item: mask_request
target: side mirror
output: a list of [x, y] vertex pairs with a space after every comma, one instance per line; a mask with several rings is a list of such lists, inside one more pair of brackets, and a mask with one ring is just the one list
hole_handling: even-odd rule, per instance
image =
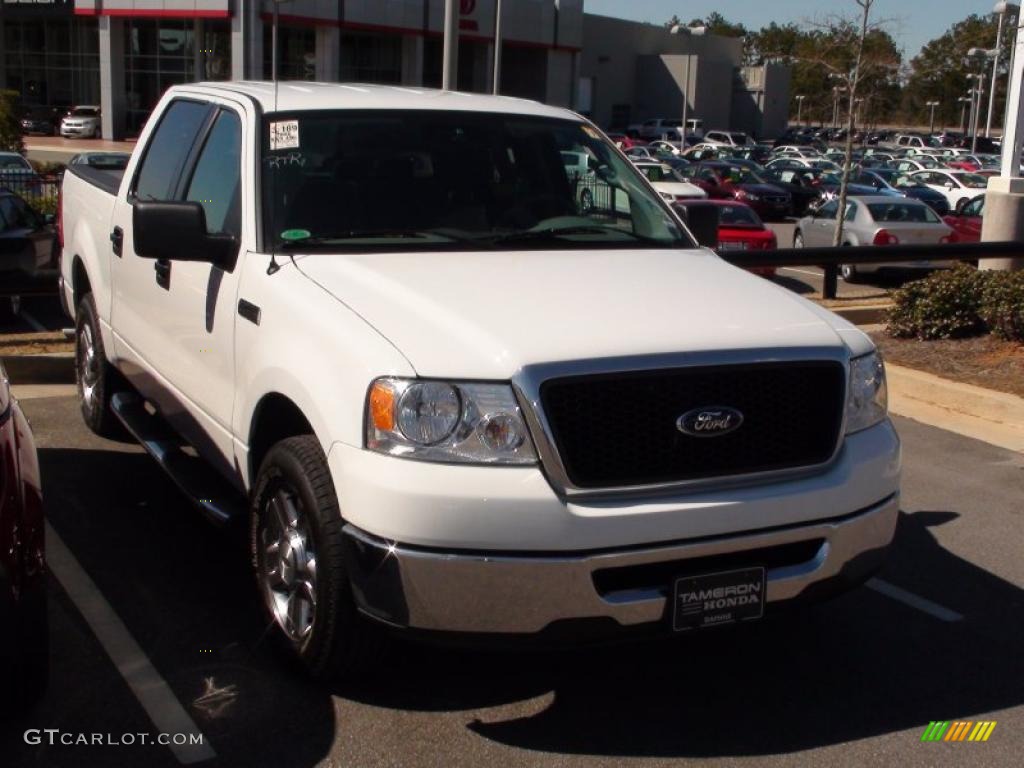
[[674, 209], [687, 225], [690, 231], [694, 236], [699, 245], [714, 249], [718, 247], [719, 211], [716, 205], [696, 204], [691, 206], [676, 205]]
[[208, 234], [204, 210], [198, 202], [148, 202], [136, 201], [133, 206], [134, 251], [138, 257], [161, 260], [207, 262], [223, 268], [230, 268], [237, 254], [238, 242], [234, 236], [219, 234]]

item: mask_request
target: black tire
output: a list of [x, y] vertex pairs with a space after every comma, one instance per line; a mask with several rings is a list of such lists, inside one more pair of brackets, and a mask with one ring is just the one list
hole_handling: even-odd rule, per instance
[[91, 293], [82, 298], [76, 310], [76, 336], [75, 365], [76, 383], [83, 419], [91, 431], [100, 436], [112, 438], [123, 436], [123, 430], [110, 405], [110, 398], [121, 386], [121, 379], [106, 358], [94, 299]]
[[846, 283], [853, 284], [862, 282], [862, 277], [856, 266], [851, 264], [840, 265], [840, 272], [841, 276]]
[[[310, 677], [321, 681], [349, 677], [365, 671], [382, 646], [380, 632], [358, 613], [344, 562], [342, 531], [343, 522], [325, 455], [315, 437], [307, 435], [288, 438], [277, 443], [269, 450], [259, 470], [252, 495], [250, 519], [250, 543], [251, 561], [263, 611], [280, 645], [298, 660]], [[290, 598], [284, 607], [274, 600], [286, 599], [282, 593], [288, 589], [282, 576], [284, 557], [271, 561], [283, 550], [279, 543], [273, 553], [269, 548], [290, 535], [301, 536], [302, 546], [288, 546], [288, 572], [291, 579], [307, 587], [292, 590], [314, 594], [311, 619], [302, 613], [301, 625], [308, 620], [309, 628], [287, 627], [292, 622]], [[296, 522], [294, 526], [279, 526], [282, 494], [294, 508]], [[315, 566], [311, 574], [300, 564], [299, 556], [308, 557], [311, 542]]]

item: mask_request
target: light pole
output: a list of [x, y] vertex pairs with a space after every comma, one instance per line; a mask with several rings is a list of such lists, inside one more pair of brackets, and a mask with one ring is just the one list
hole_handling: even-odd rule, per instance
[[[685, 151], [687, 146], [686, 141], [687, 127], [688, 127], [689, 95], [691, 67], [690, 63], [692, 54], [687, 53], [685, 64], [686, 64], [682, 91], [682, 124], [680, 130], [680, 150]], [[689, 27], [681, 25], [674, 25], [669, 32], [674, 35], [686, 34], [692, 36], [703, 36], [706, 32], [707, 27]]]
[[940, 101], [929, 101], [924, 105], [930, 108], [930, 122], [929, 135], [934, 135], [935, 111], [936, 107], [940, 105]]
[[994, 106], [998, 76], [998, 69], [1000, 61], [1004, 24], [1008, 17], [1016, 16], [1020, 11], [1019, 5], [1009, 2], [997, 2], [992, 11], [999, 15], [996, 44], [994, 49], [991, 86], [987, 116], [985, 137], [990, 137], [994, 111]]
[[806, 95], [796, 95], [795, 100], [797, 101], [798, 107], [797, 124], [800, 125], [801, 123], [802, 111], [802, 107], [803, 103], [806, 98]]
[[960, 133], [966, 138], [966, 116], [967, 104], [970, 103], [973, 105], [973, 96], [969, 97], [965, 96], [957, 99], [962, 104], [960, 126]]
[[444, 17], [444, 33], [442, 59], [442, 90], [448, 90], [457, 89], [459, 35], [458, 12], [458, 2], [454, 0], [445, 0]]
[[494, 67], [493, 94], [497, 96], [500, 92], [501, 69], [502, 57], [502, 0], [496, 0], [494, 43], [494, 57], [493, 61]]
[[840, 93], [845, 92], [847, 88], [839, 86], [834, 86], [833, 89], [834, 96], [833, 125], [833, 129], [838, 129], [839, 113]]
[[971, 131], [972, 139], [971, 150], [974, 154], [977, 150], [977, 144], [981, 105], [982, 97], [984, 93], [984, 88], [985, 74], [982, 72], [967, 75], [968, 79], [976, 81], [976, 87], [972, 89], [972, 93], [974, 100], [972, 104], [971, 119]]

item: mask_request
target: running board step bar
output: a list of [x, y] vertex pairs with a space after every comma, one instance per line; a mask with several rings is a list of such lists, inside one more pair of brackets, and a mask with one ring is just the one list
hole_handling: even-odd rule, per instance
[[245, 514], [246, 506], [240, 493], [200, 458], [190, 455], [184, 451], [180, 440], [158, 415], [151, 414], [146, 408], [144, 400], [135, 393], [115, 393], [111, 399], [111, 407], [114, 413], [127, 429], [166, 472], [181, 490], [200, 510], [205, 516], [218, 525], [224, 525]]

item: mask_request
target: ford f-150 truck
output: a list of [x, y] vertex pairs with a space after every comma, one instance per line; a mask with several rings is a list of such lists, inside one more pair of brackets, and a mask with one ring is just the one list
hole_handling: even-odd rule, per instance
[[[393, 87], [242, 82], [176, 86], [164, 95], [121, 176], [69, 165], [61, 203], [62, 297], [76, 324], [76, 366], [83, 418], [99, 435], [125, 428], [142, 443], [200, 509], [216, 521], [247, 520], [255, 583], [272, 626], [315, 677], [352, 670], [373, 650], [381, 627], [452, 639], [581, 642], [629, 633], [680, 633], [745, 621], [858, 584], [877, 568], [893, 536], [899, 501], [900, 442], [887, 416], [884, 366], [868, 337], [838, 317], [699, 248], [682, 220], [595, 126], [570, 111], [517, 99]], [[584, 153], [603, 192], [583, 207], [564, 153]]]

